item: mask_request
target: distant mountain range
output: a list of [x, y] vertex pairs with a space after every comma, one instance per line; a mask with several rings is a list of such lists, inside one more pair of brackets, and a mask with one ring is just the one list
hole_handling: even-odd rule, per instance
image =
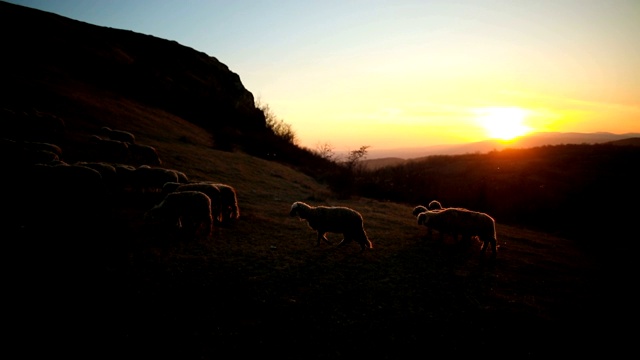
[[461, 144], [441, 145], [407, 148], [385, 149], [368, 149], [366, 164], [370, 167], [378, 167], [396, 164], [408, 160], [433, 155], [458, 155], [472, 153], [482, 153], [509, 148], [528, 148], [547, 145], [574, 144], [583, 144], [614, 143], [620, 145], [633, 145], [640, 146], [640, 133], [615, 134], [606, 132], [587, 133], [567, 132], [538, 132], [506, 142], [498, 140], [490, 140]]

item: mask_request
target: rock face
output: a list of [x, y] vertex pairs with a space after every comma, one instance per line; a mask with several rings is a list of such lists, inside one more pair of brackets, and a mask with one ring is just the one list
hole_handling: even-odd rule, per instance
[[51, 95], [60, 87], [71, 87], [90, 91], [98, 89], [167, 111], [214, 132], [241, 134], [254, 134], [262, 132], [266, 129], [264, 114], [255, 107], [254, 97], [243, 85], [239, 76], [214, 57], [172, 41], [130, 31], [98, 26], [74, 20], [54, 14], [0, 1], [0, 29], [3, 39], [0, 75], [3, 80], [0, 86], [4, 94], [9, 94], [0, 103], [4, 106], [21, 102], [26, 106], [40, 98], [51, 99]]

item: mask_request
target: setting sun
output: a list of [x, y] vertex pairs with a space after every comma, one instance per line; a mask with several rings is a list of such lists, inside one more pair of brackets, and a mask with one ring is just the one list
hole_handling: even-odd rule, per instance
[[531, 128], [524, 124], [528, 111], [524, 109], [516, 107], [491, 107], [476, 110], [477, 115], [476, 119], [485, 130], [488, 137], [503, 140], [510, 140], [516, 137], [524, 135], [531, 131]]

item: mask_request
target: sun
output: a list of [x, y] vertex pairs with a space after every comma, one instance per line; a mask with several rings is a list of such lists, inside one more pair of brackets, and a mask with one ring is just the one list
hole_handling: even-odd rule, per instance
[[528, 114], [527, 110], [517, 107], [489, 107], [476, 110], [476, 120], [485, 130], [488, 137], [495, 139], [510, 140], [516, 137], [524, 135], [530, 132], [532, 129], [524, 124]]

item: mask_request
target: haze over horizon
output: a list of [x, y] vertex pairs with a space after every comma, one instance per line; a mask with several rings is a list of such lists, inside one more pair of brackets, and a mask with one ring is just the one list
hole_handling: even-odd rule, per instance
[[530, 132], [581, 132], [640, 133], [640, 42], [640, 3], [636, 0], [601, 0], [517, 1], [495, 0], [459, 1], [277, 1], [138, 1], [21, 0], [8, 2], [50, 12], [96, 25], [129, 30], [174, 41], [215, 57], [239, 75], [245, 87], [280, 119], [291, 125], [300, 145], [313, 149], [326, 143], [337, 151], [349, 151], [365, 145], [374, 150], [468, 143], [494, 138], [509, 138]]

